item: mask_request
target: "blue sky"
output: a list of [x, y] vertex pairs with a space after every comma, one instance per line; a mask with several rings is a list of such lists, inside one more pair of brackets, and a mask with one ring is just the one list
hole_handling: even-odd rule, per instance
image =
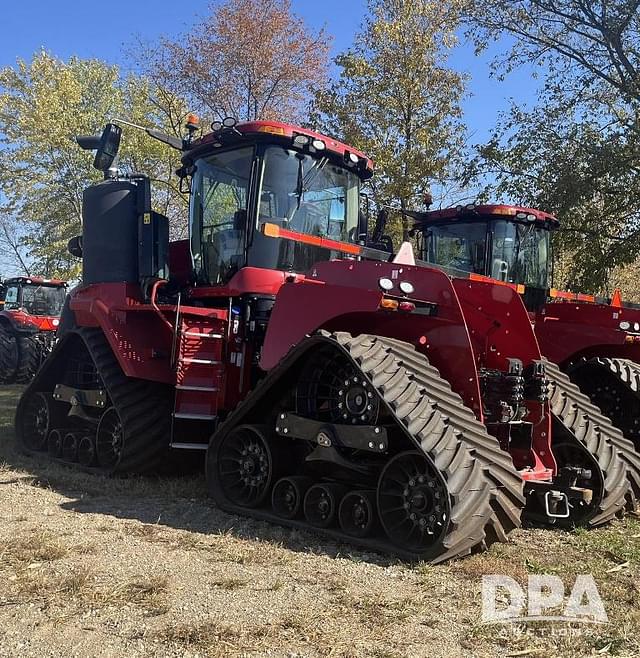
[[[127, 67], [123, 46], [131, 43], [135, 34], [151, 41], [163, 34], [179, 34], [207, 12], [208, 0], [193, 0], [183, 3], [167, 0], [111, 0], [107, 3], [73, 0], [30, 0], [27, 6], [17, 2], [2, 2], [2, 36], [0, 43], [0, 66], [14, 65], [17, 57], [29, 59], [36, 50], [44, 48], [62, 59], [73, 55], [99, 58]], [[486, 139], [500, 111], [507, 108], [511, 97], [518, 99], [532, 98], [533, 86], [529, 73], [525, 71], [510, 75], [504, 83], [489, 77], [490, 55], [476, 57], [471, 46], [464, 44], [452, 56], [451, 63], [455, 68], [471, 74], [470, 97], [464, 101], [465, 118], [469, 131], [469, 142], [473, 144]], [[334, 37], [333, 49], [335, 54], [349, 46], [365, 12], [365, 0], [292, 0], [293, 10], [303, 17], [309, 26], [319, 28], [324, 25]]]

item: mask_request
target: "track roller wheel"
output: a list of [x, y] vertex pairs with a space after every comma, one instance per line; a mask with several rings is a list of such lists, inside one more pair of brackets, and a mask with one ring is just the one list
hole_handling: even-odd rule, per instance
[[120, 459], [123, 447], [123, 427], [118, 413], [115, 407], [109, 407], [103, 414], [98, 424], [96, 436], [96, 453], [98, 462], [101, 467], [108, 469], [114, 468]]
[[424, 455], [417, 451], [406, 451], [398, 454], [389, 461], [381, 473], [378, 485], [377, 498], [380, 520], [387, 535], [394, 544], [419, 553], [426, 552], [441, 541], [449, 524], [449, 507], [447, 485], [440, 474]]
[[47, 449], [47, 438], [53, 424], [53, 413], [51, 396], [41, 392], [37, 392], [31, 394], [25, 402], [22, 418], [22, 434], [24, 446], [28, 449], [34, 451], [41, 451]]
[[306, 492], [313, 483], [313, 479], [303, 476], [292, 476], [288, 477], [284, 477], [277, 481], [273, 488], [272, 495], [272, 506], [275, 514], [284, 519], [293, 519], [299, 517], [302, 511], [303, 502]]
[[273, 465], [273, 457], [270, 444], [262, 428], [252, 425], [241, 425], [227, 435], [218, 448], [218, 483], [224, 496], [230, 501], [243, 507], [253, 508], [259, 506], [264, 500], [268, 494], [272, 479]]
[[50, 457], [54, 458], [58, 458], [62, 455], [63, 437], [63, 431], [55, 429], [49, 433], [47, 441], [47, 450]]
[[66, 461], [72, 463], [77, 461], [78, 453], [78, 445], [79, 439], [77, 433], [69, 432], [64, 437], [62, 443], [62, 458]]
[[345, 495], [342, 500], [339, 507], [338, 516], [341, 529], [347, 534], [354, 537], [365, 537], [371, 535], [377, 524], [377, 516], [375, 500], [375, 491], [353, 491]]
[[333, 524], [337, 517], [340, 499], [345, 495], [347, 489], [343, 485], [332, 483], [318, 483], [309, 488], [304, 498], [303, 507], [305, 516], [309, 523], [314, 526], [320, 528], [328, 528]]
[[86, 435], [78, 441], [77, 453], [78, 461], [82, 466], [87, 467], [93, 466], [95, 464], [96, 456], [95, 443], [93, 437]]

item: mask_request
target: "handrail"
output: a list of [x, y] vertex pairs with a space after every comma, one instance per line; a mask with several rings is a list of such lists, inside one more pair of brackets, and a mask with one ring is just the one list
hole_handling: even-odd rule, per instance
[[158, 288], [167, 284], [169, 282], [164, 279], [157, 279], [152, 286], [150, 298], [150, 303], [152, 307], [156, 312], [161, 319], [164, 324], [173, 332], [174, 328], [172, 324], [168, 321], [157, 304], [156, 300]]

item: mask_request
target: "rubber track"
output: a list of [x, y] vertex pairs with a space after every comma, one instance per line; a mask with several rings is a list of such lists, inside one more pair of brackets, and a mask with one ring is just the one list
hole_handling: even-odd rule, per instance
[[[636, 447], [634, 442], [625, 436], [624, 429], [616, 423], [616, 419], [605, 416], [597, 405], [597, 400], [584, 395], [580, 406], [588, 412], [600, 414], [610, 422], [611, 428], [610, 432], [612, 441], [620, 453], [622, 458], [626, 462], [628, 470], [628, 476], [631, 483], [636, 505], [640, 503], [640, 444]], [[640, 408], [640, 365], [628, 359], [600, 358], [596, 358], [588, 360], [587, 365], [597, 365], [608, 375], [615, 377], [618, 383], [627, 387], [636, 397]], [[578, 367], [575, 372], [580, 372]]]
[[[509, 466], [495, 439], [488, 435], [484, 426], [476, 420], [424, 356], [405, 343], [370, 335], [351, 336], [347, 333], [333, 333], [321, 332], [303, 341], [292, 349], [221, 426], [212, 439], [212, 445], [237, 425], [241, 424], [256, 404], [307, 351], [316, 346], [331, 345], [347, 357], [377, 391], [389, 410], [417, 447], [423, 451], [439, 470], [447, 482], [451, 503], [450, 525], [439, 552], [426, 557], [436, 563], [488, 547], [494, 541], [505, 541], [508, 533], [520, 524], [520, 514], [524, 505], [523, 482], [513, 466]], [[224, 500], [217, 500], [221, 507], [244, 514], [252, 512], [230, 504]], [[350, 543], [365, 543], [343, 534], [342, 539]], [[403, 553], [389, 544], [387, 550]], [[493, 455], [500, 457], [493, 463]], [[276, 523], [287, 523], [276, 518]]]
[[589, 525], [593, 527], [607, 523], [621, 513], [625, 508], [632, 509], [635, 505], [635, 497], [632, 482], [628, 477], [628, 466], [618, 445], [631, 444], [590, 401], [557, 365], [544, 359], [546, 376], [550, 383], [550, 403], [552, 414], [577, 440], [595, 458], [603, 473], [605, 492], [598, 511], [589, 521]]
[[17, 337], [18, 353], [18, 366], [15, 381], [21, 384], [29, 383], [33, 379], [41, 364], [43, 347], [35, 336], [31, 335]]
[[[64, 342], [74, 333], [79, 335], [92, 358], [113, 406], [117, 409], [125, 432], [123, 454], [118, 464], [108, 473], [143, 473], [157, 471], [169, 452], [170, 420], [169, 411], [171, 407], [169, 387], [144, 380], [126, 377], [123, 372], [101, 330], [92, 328], [79, 328], [65, 334]], [[38, 376], [24, 393], [23, 398], [31, 391], [38, 391]], [[59, 344], [50, 357], [54, 359], [61, 356], [63, 345]], [[88, 470], [105, 473], [105, 469], [97, 468]], [[46, 363], [47, 370], [51, 369], [52, 363]]]
[[6, 330], [4, 326], [0, 324], [0, 384], [10, 384], [14, 383], [17, 369], [17, 348], [15, 336]]

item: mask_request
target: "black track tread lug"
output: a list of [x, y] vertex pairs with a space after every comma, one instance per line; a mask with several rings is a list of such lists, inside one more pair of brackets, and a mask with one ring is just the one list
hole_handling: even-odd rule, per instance
[[[504, 541], [511, 530], [520, 525], [520, 513], [524, 506], [523, 483], [507, 454], [500, 450], [498, 443], [464, 406], [461, 398], [454, 393], [424, 356], [402, 341], [369, 335], [353, 336], [344, 332], [330, 333], [322, 331], [302, 341], [283, 358], [220, 426], [210, 442], [210, 449], [236, 426], [242, 424], [256, 403], [275, 386], [286, 371], [294, 367], [303, 355], [318, 345], [332, 345], [343, 352], [376, 390], [389, 411], [415, 444], [440, 471], [448, 486], [451, 504], [450, 525], [438, 551], [430, 555], [409, 555], [413, 559], [421, 558], [439, 562], [483, 549], [495, 541]], [[210, 479], [210, 489], [220, 507], [241, 514], [254, 513], [234, 505], [221, 496], [216, 495]], [[402, 550], [387, 546], [386, 550], [402, 554]], [[344, 537], [352, 544], [356, 540]]]
[[16, 383], [24, 384], [28, 383], [32, 380], [39, 368], [42, 361], [43, 353], [43, 347], [35, 335], [17, 336], [18, 356], [18, 366], [15, 377]]
[[[170, 418], [170, 387], [153, 382], [130, 378], [125, 376], [102, 331], [96, 328], [72, 328], [65, 333], [65, 340], [72, 334], [77, 334], [80, 338], [94, 362], [109, 396], [110, 403], [117, 409], [125, 430], [124, 450], [118, 463], [111, 470], [98, 467], [89, 470], [110, 474], [141, 473], [155, 472], [162, 466], [169, 452]], [[32, 391], [38, 391], [38, 376], [23, 394], [23, 398]], [[16, 434], [18, 435], [20, 407], [20, 403], [16, 415]], [[55, 350], [51, 358], [57, 358], [57, 350]]]
[[552, 413], [555, 421], [562, 424], [581, 446], [587, 449], [601, 467], [604, 481], [604, 491], [599, 507], [588, 521], [591, 526], [601, 525], [608, 522], [626, 508], [633, 509], [635, 505], [635, 497], [631, 479], [628, 476], [628, 464], [618, 446], [619, 439], [626, 441], [621, 434], [611, 423], [589, 400], [559, 367], [545, 359], [546, 377], [550, 381], [549, 398]]
[[[584, 367], [591, 376], [596, 375], [602, 378], [611, 378], [612, 383], [625, 387], [638, 401], [634, 409], [637, 413], [630, 414], [636, 418], [640, 418], [640, 364], [628, 359], [597, 357], [578, 365], [569, 373], [574, 385], [579, 386]], [[612, 417], [608, 418], [618, 431], [611, 439], [618, 449], [628, 468], [628, 476], [632, 483], [633, 492], [636, 499], [636, 504], [640, 503], [640, 433], [635, 433], [636, 428], [626, 427], [622, 419]], [[601, 414], [597, 391], [590, 398], [585, 395], [586, 399], [581, 407]]]
[[0, 324], [0, 384], [11, 384], [15, 383], [18, 366], [18, 349], [15, 335], [10, 329], [4, 326], [4, 324]]

